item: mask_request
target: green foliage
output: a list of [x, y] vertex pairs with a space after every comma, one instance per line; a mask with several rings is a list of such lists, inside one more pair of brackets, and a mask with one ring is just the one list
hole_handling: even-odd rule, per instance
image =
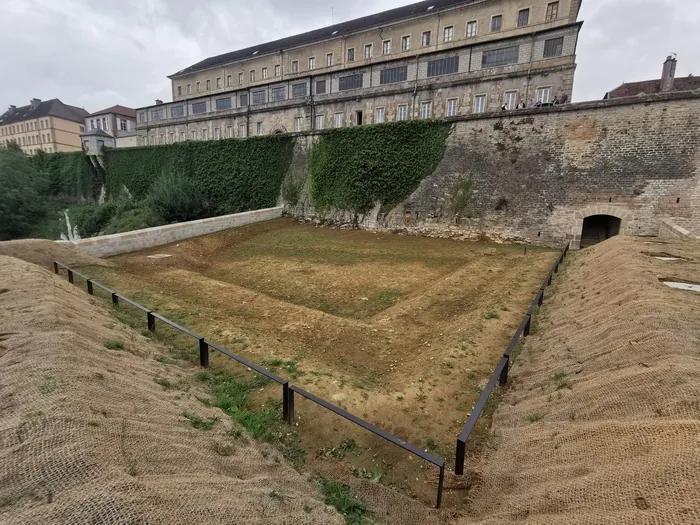
[[78, 227], [79, 234], [83, 238], [99, 235], [118, 233], [162, 225], [167, 222], [154, 211], [150, 202], [146, 200], [138, 202], [127, 199], [120, 199], [106, 202], [102, 205], [87, 205], [77, 210], [77, 214], [73, 217]]
[[45, 214], [42, 195], [46, 190], [47, 181], [40, 174], [30, 158], [20, 152], [3, 148], [0, 152], [0, 241], [7, 240], [23, 236], [29, 233], [34, 225], [40, 221]]
[[364, 516], [366, 512], [366, 504], [362, 501], [352, 496], [349, 486], [333, 481], [321, 478], [320, 483], [325, 503], [334, 507], [344, 516], [347, 524], [352, 525], [360, 525], [367, 522]]
[[244, 428], [256, 439], [267, 441], [272, 441], [280, 436], [276, 431], [279, 412], [279, 407], [274, 404], [262, 410], [254, 411], [250, 408], [248, 401], [250, 393], [261, 386], [261, 382], [249, 381], [242, 381], [231, 375], [221, 373], [201, 372], [196, 375], [198, 380], [206, 383], [211, 389], [213, 397], [208, 403], [212, 406], [218, 407], [228, 414], [233, 420]]
[[299, 202], [306, 177], [304, 173], [290, 172], [284, 180], [282, 187], [282, 196], [284, 203], [295, 207]]
[[32, 160], [39, 172], [44, 174], [49, 182], [48, 191], [50, 195], [77, 200], [85, 200], [96, 201], [99, 196], [104, 180], [104, 172], [98, 163], [96, 168], [89, 157], [82, 152], [46, 154], [40, 151]]
[[377, 125], [335, 129], [321, 135], [309, 155], [310, 194], [315, 206], [320, 209], [336, 208], [361, 213], [370, 209], [379, 201], [385, 209], [392, 207], [409, 196], [424, 178], [433, 172], [443, 156], [452, 124], [435, 120], [414, 120]]
[[456, 183], [453, 191], [453, 195], [451, 203], [452, 212], [456, 215], [461, 215], [467, 208], [471, 202], [473, 197], [473, 182], [471, 178], [466, 179], [462, 179]]
[[151, 190], [150, 198], [155, 212], [168, 222], [182, 222], [200, 219], [208, 216], [208, 205], [201, 190], [193, 181], [178, 173], [164, 173], [155, 182]]
[[189, 413], [184, 413], [183, 417], [188, 420], [195, 429], [207, 431], [212, 429], [217, 422], [219, 420], [215, 418], [203, 418], [195, 414]]
[[105, 152], [107, 191], [109, 196], [118, 197], [125, 187], [137, 200], [149, 196], [154, 182], [154, 175], [175, 174], [188, 178], [199, 190], [211, 205], [211, 214], [216, 215], [239, 212], [274, 206], [280, 193], [283, 179], [291, 163], [293, 151], [293, 138], [288, 136], [272, 135], [242, 140], [227, 140], [182, 142], [165, 146], [109, 150]]
[[107, 340], [104, 345], [106, 349], [113, 350], [120, 350], [124, 347], [122, 342], [118, 340]]

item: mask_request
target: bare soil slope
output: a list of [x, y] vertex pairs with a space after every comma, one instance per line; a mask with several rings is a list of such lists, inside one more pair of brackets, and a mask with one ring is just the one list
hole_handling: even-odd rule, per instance
[[[672, 277], [688, 281], [700, 281], [700, 243], [653, 243], [647, 240], [619, 237], [572, 256], [561, 272], [538, 320], [538, 333], [529, 339], [514, 368], [513, 384], [494, 417], [495, 436], [491, 452], [476, 466], [479, 485], [469, 495], [471, 516], [458, 523], [609, 524], [700, 523], [700, 294], [668, 288], [659, 279]], [[664, 252], [689, 259], [684, 261], [663, 261], [642, 252]]]
[[[297, 473], [275, 450], [245, 439], [234, 440], [228, 433], [232, 423], [218, 410], [204, 406], [195, 396], [202, 395], [193, 384], [186, 392], [165, 389], [165, 381], [186, 383], [193, 373], [176, 364], [165, 365], [155, 359], [165, 350], [118, 323], [83, 292], [38, 266], [0, 255], [0, 483], [0, 521], [4, 524], [86, 524], [90, 523], [135, 524], [193, 524], [197, 523], [277, 524], [344, 524], [340, 515], [322, 503], [316, 484]], [[197, 430], [190, 422], [195, 418], [219, 418], [211, 431]]]
[[70, 243], [60, 243], [48, 240], [34, 239], [19, 240], [0, 242], [0, 255], [18, 258], [45, 268], [51, 268], [55, 260], [72, 267], [87, 266], [91, 265], [98, 266], [114, 266], [111, 262], [85, 254], [76, 249]]

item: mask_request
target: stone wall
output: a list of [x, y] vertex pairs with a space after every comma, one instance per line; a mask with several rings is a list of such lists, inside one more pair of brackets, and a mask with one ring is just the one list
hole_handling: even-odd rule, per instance
[[107, 257], [168, 244], [189, 238], [208, 234], [223, 230], [282, 217], [282, 207], [277, 207], [217, 217], [156, 227], [117, 234], [95, 237], [81, 240], [74, 243], [75, 247], [91, 255], [102, 257]]
[[[611, 215], [622, 219], [622, 234], [657, 235], [661, 219], [673, 217], [691, 231], [700, 231], [700, 93], [676, 93], [653, 96], [592, 102], [456, 118], [444, 158], [434, 173], [425, 179], [411, 196], [387, 214], [380, 215], [379, 206], [361, 218], [359, 227], [403, 230], [410, 233], [469, 238], [483, 236], [504, 241], [518, 241], [555, 245], [571, 240], [572, 247], [578, 247], [584, 218], [597, 214]], [[351, 225], [354, 215], [337, 211], [322, 215], [316, 212], [307, 195], [299, 205], [286, 211], [300, 218]], [[468, 207], [457, 217], [450, 209], [457, 182], [472, 178], [473, 198]], [[315, 137], [308, 135], [297, 140], [297, 162], [305, 155]]]

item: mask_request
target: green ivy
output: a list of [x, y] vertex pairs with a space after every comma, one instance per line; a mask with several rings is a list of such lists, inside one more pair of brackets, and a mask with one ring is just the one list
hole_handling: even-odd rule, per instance
[[75, 200], [96, 200], [99, 196], [100, 191], [104, 181], [104, 172], [99, 166], [95, 167], [90, 160], [83, 152], [46, 154], [40, 151], [32, 160], [35, 164], [37, 171], [46, 177], [49, 185], [48, 190], [50, 195]]
[[183, 142], [164, 146], [108, 150], [105, 155], [106, 167], [107, 194], [111, 197], [118, 197], [125, 187], [133, 197], [139, 199], [148, 197], [154, 181], [164, 174], [175, 174], [184, 176], [191, 180], [205, 196], [216, 214], [232, 213], [275, 206], [280, 194], [282, 183], [292, 161], [294, 142], [294, 137], [271, 135], [241, 140], [237, 139], [195, 142]]
[[391, 208], [409, 196], [418, 186], [423, 179], [434, 171], [444, 155], [447, 139], [451, 130], [451, 123], [435, 120], [416, 120], [369, 126], [350, 127], [332, 130], [321, 135], [309, 154], [309, 171], [310, 195], [317, 209], [328, 210], [332, 208], [364, 213], [373, 207], [376, 202], [381, 202], [383, 209]]

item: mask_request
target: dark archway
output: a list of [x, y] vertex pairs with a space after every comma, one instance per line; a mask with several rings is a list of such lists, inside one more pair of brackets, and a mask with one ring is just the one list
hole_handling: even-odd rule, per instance
[[620, 234], [621, 226], [621, 219], [610, 215], [594, 215], [584, 219], [580, 247], [583, 248], [594, 245]]

